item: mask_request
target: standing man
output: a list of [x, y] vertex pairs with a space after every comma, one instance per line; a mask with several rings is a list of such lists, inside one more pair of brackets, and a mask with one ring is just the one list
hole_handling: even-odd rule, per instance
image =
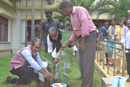
[[40, 38], [41, 42], [44, 36], [44, 41], [45, 53], [48, 53], [48, 49], [47, 40], [47, 36], [49, 32], [48, 31], [50, 27], [53, 27], [51, 26], [58, 28], [56, 29], [60, 29], [60, 22], [57, 20], [52, 18], [53, 14], [52, 15], [52, 10], [48, 9], [46, 10], [45, 11], [46, 17], [47, 19], [42, 22], [41, 23], [41, 29]]
[[129, 40], [130, 36], [130, 9], [128, 12], [128, 22], [127, 20], [128, 24], [128, 29], [126, 26], [123, 30], [122, 28], [121, 38], [121, 42], [124, 44], [126, 57], [127, 65], [127, 72], [129, 76], [127, 80], [125, 81], [130, 82], [130, 38]]
[[73, 29], [73, 32], [69, 40], [66, 44], [67, 45], [62, 46], [62, 49], [64, 49], [68, 47], [71, 43], [72, 41], [76, 41], [76, 40], [78, 37], [79, 49], [77, 53], [77, 57], [79, 56], [80, 71], [81, 73], [82, 78], [82, 82], [81, 87], [93, 87], [93, 78], [94, 66], [94, 62], [96, 46], [96, 30], [93, 23], [91, 18], [88, 12], [85, 8], [81, 7], [77, 7], [73, 6], [73, 5], [70, 0], [65, 0], [61, 2], [59, 6], [59, 9], [63, 11], [65, 13], [63, 14], [70, 15], [71, 17], [71, 21]]

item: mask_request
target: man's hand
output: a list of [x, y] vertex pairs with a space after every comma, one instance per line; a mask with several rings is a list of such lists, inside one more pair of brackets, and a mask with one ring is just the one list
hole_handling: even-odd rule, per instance
[[85, 44], [80, 42], [79, 47], [79, 51], [84, 52], [85, 48]]
[[48, 80], [52, 80], [53, 79], [53, 75], [51, 73], [47, 72], [45, 75], [45, 78]]
[[99, 39], [100, 38], [97, 38], [97, 42]]
[[59, 59], [57, 57], [53, 62], [53, 66], [55, 66], [59, 61]]
[[61, 50], [63, 50], [68, 47], [65, 45], [64, 44], [61, 48]]
[[108, 37], [105, 37], [106, 40]]
[[72, 41], [71, 45], [75, 45], [75, 41]]

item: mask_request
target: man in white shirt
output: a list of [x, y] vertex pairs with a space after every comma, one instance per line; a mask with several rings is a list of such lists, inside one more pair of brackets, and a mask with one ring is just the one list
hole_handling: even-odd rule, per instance
[[129, 76], [129, 78], [125, 81], [130, 82], [130, 31], [128, 31], [126, 35], [125, 44], [125, 46], [126, 50], [125, 50], [127, 61], [127, 72]]
[[[53, 54], [55, 50], [56, 52], [55, 53], [59, 52], [60, 49], [62, 45], [60, 41], [62, 38], [62, 32], [61, 31], [56, 29], [55, 27], [51, 27], [49, 30], [49, 33], [47, 37], [48, 51], [48, 53], [52, 53]], [[57, 58], [56, 56], [53, 62], [53, 65], [56, 66], [56, 69], [59, 63], [60, 65], [60, 59], [57, 55]], [[68, 47], [74, 50], [72, 51], [77, 51], [77, 49], [75, 43], [73, 43]], [[63, 66], [64, 69], [69, 68], [70, 68], [70, 64], [68, 63], [64, 63], [64, 68]], [[56, 76], [53, 78], [57, 79], [58, 77], [58, 75], [54, 75]], [[64, 73], [64, 74], [68, 76], [68, 74]], [[55, 73], [58, 74], [58, 72]]]
[[122, 32], [121, 35], [121, 42], [123, 43], [126, 50], [125, 50], [127, 62], [127, 72], [129, 76], [129, 78], [125, 81], [130, 82], [130, 29], [129, 31], [130, 27], [130, 9], [128, 12], [128, 22], [127, 20], [128, 24], [128, 28], [123, 26]]

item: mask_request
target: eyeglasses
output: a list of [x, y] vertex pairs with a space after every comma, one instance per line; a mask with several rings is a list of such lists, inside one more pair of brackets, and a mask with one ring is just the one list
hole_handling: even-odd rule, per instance
[[45, 16], [48, 17], [52, 17], [50, 16]]

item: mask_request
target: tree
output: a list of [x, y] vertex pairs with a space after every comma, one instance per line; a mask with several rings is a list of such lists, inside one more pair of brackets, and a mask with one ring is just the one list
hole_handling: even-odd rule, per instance
[[27, 13], [28, 7], [27, 9], [28, 5], [28, 1], [26, 0], [26, 15], [25, 28], [25, 48], [27, 45]]
[[49, 5], [52, 5], [54, 1], [55, 0], [46, 0]]
[[21, 2], [21, 0], [9, 0], [12, 4], [14, 12], [16, 12], [16, 4], [17, 2]]
[[[102, 0], [97, 0], [99, 1], [93, 0], [70, 0], [73, 4], [75, 6], [81, 6], [87, 9], [89, 13], [90, 14], [91, 14], [101, 7], [103, 4], [104, 6], [104, 1]], [[59, 10], [56, 9], [52, 11], [59, 13], [54, 17], [54, 18], [59, 20], [61, 23], [61, 29], [68, 30], [72, 30], [71, 21], [70, 20], [70, 16], [65, 16], [67, 15], [63, 14], [64, 13]]]
[[31, 39], [34, 39], [35, 38], [35, 34], [34, 21], [34, 14], [35, 16], [34, 12], [34, 8], [35, 4], [34, 6], [35, 0], [32, 0], [32, 14], [31, 27]]
[[[28, 0], [26, 0], [26, 15], [25, 28], [25, 46], [27, 46], [27, 11], [28, 7], [27, 9], [28, 5]], [[21, 2], [21, 0], [8, 0], [12, 3], [14, 12], [16, 12], [16, 4], [17, 2]]]
[[54, 18], [59, 20], [61, 23], [61, 29], [66, 30], [72, 30], [71, 24], [70, 17], [66, 15], [61, 11], [58, 9], [59, 10], [56, 9], [54, 10], [53, 11], [53, 12], [57, 12], [58, 14], [55, 15]]
[[99, 11], [98, 18], [101, 14], [105, 13], [109, 13], [111, 15], [108, 17], [113, 18], [114, 18], [118, 20], [123, 19], [128, 19], [128, 11], [130, 8], [129, 4], [130, 6], [130, 0], [103, 0], [106, 2], [104, 3], [105, 5], [100, 8]]
[[41, 0], [41, 23], [43, 20], [43, 0]]

